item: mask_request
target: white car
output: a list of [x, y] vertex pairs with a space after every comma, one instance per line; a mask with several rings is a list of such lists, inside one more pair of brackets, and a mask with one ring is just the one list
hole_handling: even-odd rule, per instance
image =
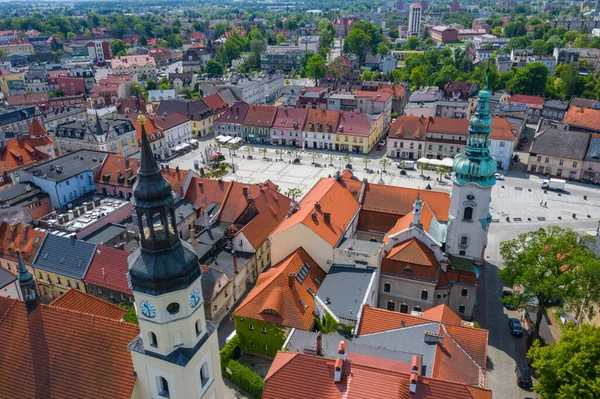
[[505, 180], [505, 176], [499, 173], [496, 173], [495, 176], [496, 180]]

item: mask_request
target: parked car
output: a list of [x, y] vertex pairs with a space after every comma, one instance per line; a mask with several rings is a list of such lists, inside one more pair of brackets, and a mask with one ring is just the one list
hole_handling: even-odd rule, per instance
[[495, 173], [495, 176], [496, 180], [503, 180], [501, 181], [505, 180], [505, 179], [504, 175], [503, 175], [499, 173]]
[[[508, 290], [504, 290], [502, 293], [502, 298], [504, 298], [509, 297], [513, 295], [512, 291]], [[515, 308], [515, 306], [511, 304], [503, 302], [504, 306], [509, 310], [514, 310]]]
[[517, 384], [519, 387], [526, 388], [531, 388], [533, 385], [530, 373], [528, 368], [526, 367], [520, 366], [516, 366], [515, 371], [517, 379]]
[[508, 323], [511, 334], [515, 336], [522, 336], [522, 328], [521, 324], [519, 320], [515, 318], [509, 318], [509, 319]]
[[382, 140], [378, 143], [377, 148], [377, 150], [381, 150], [385, 148], [386, 142], [386, 140]]

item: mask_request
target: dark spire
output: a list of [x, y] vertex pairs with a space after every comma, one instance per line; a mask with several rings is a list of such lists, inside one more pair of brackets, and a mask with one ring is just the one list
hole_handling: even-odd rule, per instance
[[97, 110], [96, 109], [95, 115], [96, 113], [96, 118], [95, 122], [96, 126], [96, 135], [102, 135], [104, 134], [103, 127], [102, 129], [100, 118], [99, 118]]
[[22, 296], [29, 314], [37, 307], [37, 305], [39, 298], [39, 294], [36, 286], [35, 279], [32, 273], [28, 270], [23, 261], [20, 254], [20, 251], [17, 251], [18, 265], [18, 281]]

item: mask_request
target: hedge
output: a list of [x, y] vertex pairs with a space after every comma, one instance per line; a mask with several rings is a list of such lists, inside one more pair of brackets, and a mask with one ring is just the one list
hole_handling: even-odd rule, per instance
[[247, 367], [242, 365], [234, 360], [229, 360], [227, 368], [228, 367], [231, 372], [231, 378], [232, 382], [250, 394], [257, 399], [261, 398], [264, 386], [264, 381], [259, 375], [253, 372]]
[[229, 378], [229, 374], [225, 371], [229, 360], [237, 360], [241, 353], [240, 343], [240, 339], [238, 333], [220, 350], [220, 362], [223, 376]]

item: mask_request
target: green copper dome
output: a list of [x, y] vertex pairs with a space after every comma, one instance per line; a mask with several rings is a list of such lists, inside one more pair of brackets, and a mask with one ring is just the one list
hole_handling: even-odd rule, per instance
[[492, 123], [492, 119], [489, 113], [489, 106], [490, 94], [486, 83], [484, 88], [479, 94], [479, 100], [475, 114], [470, 118], [469, 131], [465, 152], [456, 155], [453, 162], [453, 181], [459, 184], [476, 183], [481, 186], [492, 186], [496, 183], [495, 175], [497, 168], [497, 161], [490, 155], [489, 148], [489, 135], [491, 131]]

